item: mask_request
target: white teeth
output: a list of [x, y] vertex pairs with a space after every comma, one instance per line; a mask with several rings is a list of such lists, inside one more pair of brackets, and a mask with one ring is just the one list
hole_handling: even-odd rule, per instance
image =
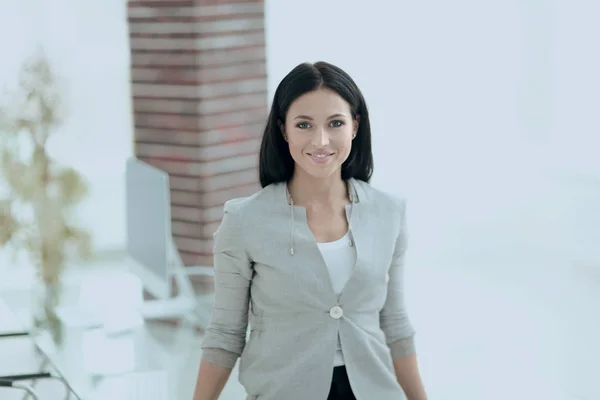
[[320, 158], [323, 158], [329, 156], [329, 154], [312, 154], [310, 155], [316, 157]]

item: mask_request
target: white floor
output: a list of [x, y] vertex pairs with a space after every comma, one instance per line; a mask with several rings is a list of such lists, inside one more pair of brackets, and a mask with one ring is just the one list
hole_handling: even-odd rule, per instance
[[501, 399], [550, 399], [554, 400], [579, 399], [600, 399], [600, 386], [596, 382], [600, 369], [600, 268], [571, 265], [553, 265], [550, 261], [541, 265], [522, 264], [465, 266], [430, 269], [412, 275], [413, 286], [411, 292], [413, 318], [420, 334], [418, 344], [424, 378], [432, 399], [490, 400]]
[[[559, 263], [554, 261], [538, 265], [513, 263], [414, 268], [407, 273], [408, 297], [412, 317], [418, 331], [418, 346], [422, 371], [431, 399], [452, 400], [532, 400], [600, 400], [600, 386], [596, 383], [600, 374], [600, 267]], [[10, 344], [0, 342], [0, 374], [29, 370], [39, 362], [26, 342], [14, 342]], [[244, 392], [238, 383], [236, 369], [222, 397], [223, 400], [244, 400]], [[63, 389], [58, 382], [46, 382], [39, 386], [43, 399], [63, 399]], [[21, 399], [6, 389], [0, 389], [0, 398], [4, 400]]]

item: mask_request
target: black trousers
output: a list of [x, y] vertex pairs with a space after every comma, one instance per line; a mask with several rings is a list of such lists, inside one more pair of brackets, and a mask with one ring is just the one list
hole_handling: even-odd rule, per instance
[[334, 367], [332, 382], [329, 394], [327, 400], [357, 400], [353, 394], [348, 377], [345, 366]]

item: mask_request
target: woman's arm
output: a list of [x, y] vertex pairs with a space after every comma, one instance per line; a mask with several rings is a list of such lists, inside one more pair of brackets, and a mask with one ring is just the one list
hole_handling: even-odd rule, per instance
[[196, 387], [193, 400], [218, 400], [218, 399], [230, 376], [232, 369], [213, 364], [208, 361], [203, 359], [201, 362], [199, 372], [196, 383]]
[[415, 331], [408, 317], [404, 297], [404, 257], [406, 250], [406, 207], [403, 201], [399, 206], [401, 221], [401, 228], [395, 246], [392, 262], [390, 267], [386, 301], [380, 315], [380, 325], [385, 334], [392, 356], [397, 379], [409, 400], [426, 400], [426, 395], [418, 368], [414, 339]]
[[393, 362], [397, 379], [406, 394], [408, 400], [427, 400], [427, 397], [421, 377], [419, 372], [416, 353], [412, 353], [412, 354], [400, 357], [394, 358]]
[[245, 248], [239, 213], [236, 204], [229, 202], [224, 206], [224, 214], [221, 224], [214, 237], [215, 297], [211, 321], [206, 330], [203, 342], [203, 354], [195, 389], [194, 400], [217, 400], [224, 387], [239, 356], [244, 349], [248, 322], [249, 298], [249, 290], [253, 272], [252, 265]]

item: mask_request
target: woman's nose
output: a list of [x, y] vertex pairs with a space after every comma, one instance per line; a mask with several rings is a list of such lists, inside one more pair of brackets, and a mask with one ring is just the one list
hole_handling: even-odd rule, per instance
[[329, 137], [327, 133], [324, 129], [319, 129], [314, 132], [312, 143], [315, 148], [322, 148], [326, 147], [329, 143]]

